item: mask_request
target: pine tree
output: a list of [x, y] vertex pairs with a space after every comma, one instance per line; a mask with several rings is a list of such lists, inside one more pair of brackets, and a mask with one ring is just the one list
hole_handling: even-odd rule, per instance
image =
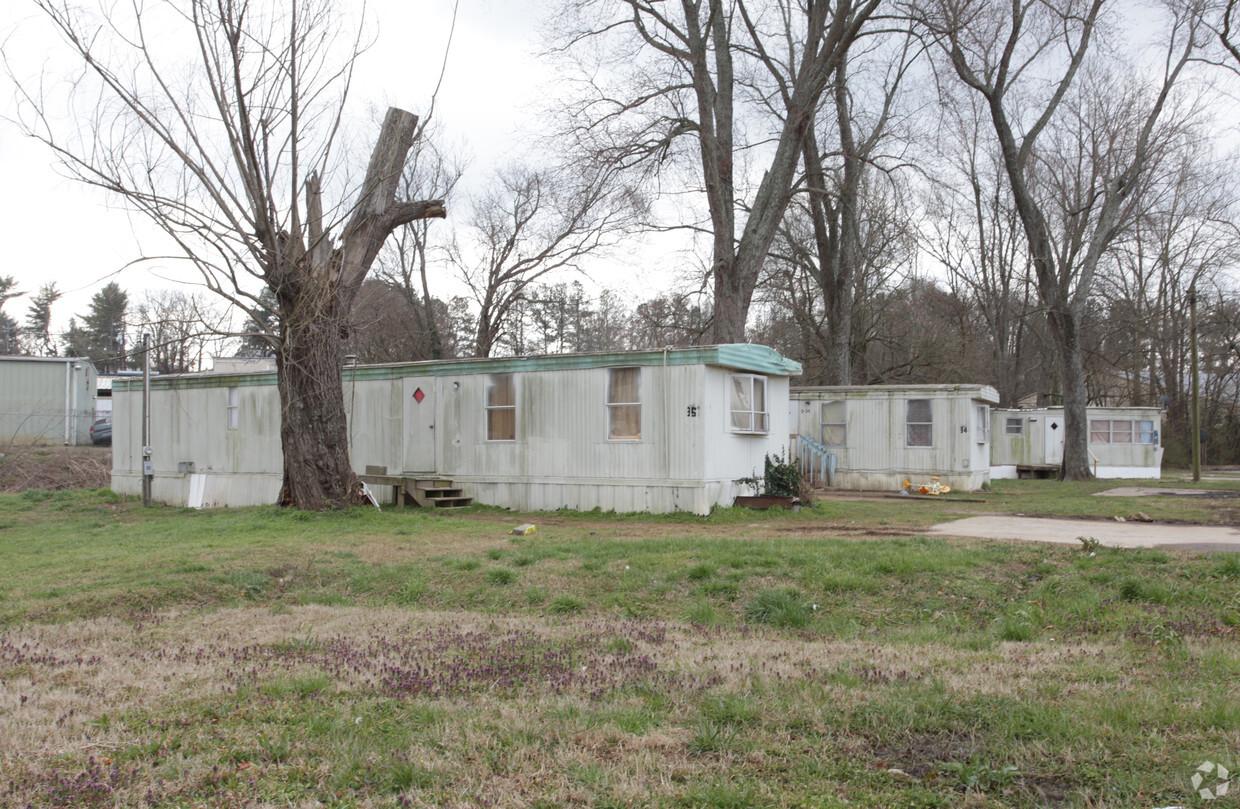
[[113, 373], [125, 369], [126, 337], [125, 333], [128, 297], [116, 282], [109, 282], [101, 291], [92, 297], [89, 313], [82, 316], [83, 328], [88, 337], [88, 355], [101, 373]]
[[29, 307], [26, 322], [26, 349], [28, 354], [35, 356], [57, 356], [57, 350], [50, 330], [51, 318], [51, 306], [64, 294], [57, 290], [55, 282], [50, 282], [41, 286]]

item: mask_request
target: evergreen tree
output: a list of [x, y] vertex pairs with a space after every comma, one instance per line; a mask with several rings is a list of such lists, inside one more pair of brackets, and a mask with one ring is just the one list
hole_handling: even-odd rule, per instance
[[3, 312], [3, 306], [7, 300], [24, 294], [15, 290], [16, 280], [13, 276], [0, 276], [0, 355], [9, 355], [19, 353], [21, 349], [18, 339], [19, 326], [15, 320]]
[[92, 297], [89, 313], [82, 316], [83, 326], [89, 341], [88, 355], [101, 373], [114, 373], [125, 368], [126, 337], [125, 333], [128, 297], [116, 282], [110, 282]]
[[27, 313], [25, 341], [27, 353], [33, 356], [56, 356], [57, 352], [50, 328], [51, 318], [51, 306], [64, 294], [57, 290], [55, 282], [50, 282], [41, 286], [31, 303]]

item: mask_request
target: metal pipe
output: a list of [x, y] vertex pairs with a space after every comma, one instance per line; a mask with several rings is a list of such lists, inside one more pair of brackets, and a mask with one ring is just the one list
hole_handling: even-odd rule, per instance
[[150, 334], [143, 334], [143, 387], [142, 410], [142, 453], [143, 475], [143, 501], [145, 507], [151, 507], [153, 470], [150, 450]]
[[78, 414], [78, 403], [76, 379], [76, 372], [81, 369], [80, 363], [73, 363], [70, 377], [71, 381], [72, 415], [72, 428], [70, 432], [72, 447], [77, 445], [78, 430], [77, 426]]
[[64, 445], [68, 447], [70, 438], [70, 418], [71, 408], [70, 397], [72, 360], [67, 360], [65, 364], [65, 377], [64, 430]]

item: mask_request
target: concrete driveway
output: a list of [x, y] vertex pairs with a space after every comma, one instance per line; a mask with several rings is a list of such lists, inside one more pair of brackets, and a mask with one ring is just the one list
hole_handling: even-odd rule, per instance
[[1096, 538], [1103, 546], [1119, 548], [1173, 548], [1202, 551], [1240, 551], [1240, 529], [1226, 526], [1187, 526], [1150, 523], [1055, 519], [1002, 516], [978, 516], [932, 526], [928, 533], [939, 535], [1007, 540], [1022, 540], [1077, 545], [1079, 536]]

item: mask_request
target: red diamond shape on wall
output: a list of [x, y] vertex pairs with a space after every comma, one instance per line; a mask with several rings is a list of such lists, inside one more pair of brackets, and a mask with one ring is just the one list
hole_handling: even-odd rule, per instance
[[425, 399], [426, 395], [419, 386], [414, 392], [413, 397], [417, 403], [421, 403]]

